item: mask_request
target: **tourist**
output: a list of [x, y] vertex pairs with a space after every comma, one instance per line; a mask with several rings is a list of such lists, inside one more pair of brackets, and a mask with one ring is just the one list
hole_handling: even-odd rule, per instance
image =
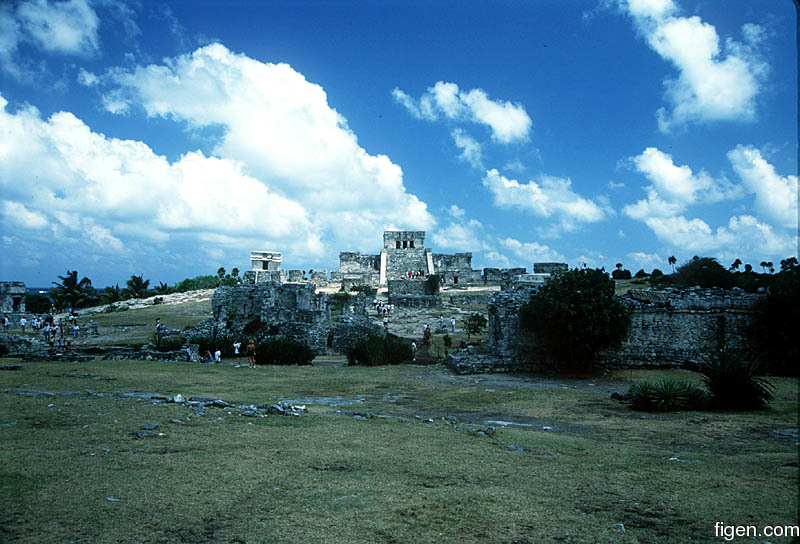
[[214, 353], [214, 360], [217, 364], [221, 363], [221, 351], [222, 350], [216, 349]]
[[387, 330], [388, 332], [389, 321], [387, 316], [384, 316], [383, 319], [383, 323], [385, 330]]
[[240, 354], [241, 342], [237, 339], [236, 339], [233, 344], [234, 351], [234, 355], [236, 358], [236, 363], [235, 368], [239, 368], [241, 367], [240, 360]]
[[256, 359], [255, 361], [256, 353], [256, 348], [254, 340], [251, 338], [248, 342], [246, 349], [246, 353], [248, 357], [248, 367], [254, 369], [256, 366]]
[[451, 320], [451, 328], [453, 333], [457, 332], [456, 331], [456, 321], [455, 317], [452, 317]]
[[7, 315], [4, 315], [2, 320], [3, 328], [6, 331], [10, 330], [9, 329], [9, 325], [10, 323], [8, 318]]
[[416, 357], [417, 347], [416, 343], [413, 340], [411, 346], [412, 357], [412, 361], [416, 361]]
[[440, 329], [444, 329], [444, 319], [442, 314], [440, 314], [439, 319], [439, 327]]
[[75, 322], [73, 326], [73, 338], [78, 338], [80, 328], [77, 322]]
[[188, 340], [189, 339], [184, 339], [184, 344], [183, 348], [185, 352], [187, 355], [187, 360], [188, 362], [192, 362], [192, 355], [191, 346]]
[[205, 350], [202, 360], [203, 363], [214, 363], [211, 352], [209, 350]]
[[431, 337], [431, 331], [427, 324], [424, 332], [424, 336], [423, 340], [426, 345], [430, 343]]
[[27, 325], [27, 321], [25, 317], [24, 316], [20, 319], [19, 323], [23, 333], [24, 333]]

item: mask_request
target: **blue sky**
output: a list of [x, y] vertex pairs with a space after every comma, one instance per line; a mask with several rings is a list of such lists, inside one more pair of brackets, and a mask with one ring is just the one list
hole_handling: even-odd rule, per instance
[[798, 254], [797, 59], [795, 7], [789, 0], [736, 1], [632, 0], [449, 2], [329, 2], [35, 0], [0, 3], [0, 278], [43, 287], [70, 268], [90, 277], [97, 287], [123, 282], [132, 274], [171, 283], [188, 276], [249, 267], [250, 249], [282, 250], [285, 268], [338, 268], [339, 251], [379, 252], [383, 229], [427, 230], [427, 245], [442, 253], [472, 251], [474, 268], [520, 266], [548, 260], [579, 265], [669, 270], [668, 257], [716, 256], [726, 267], [737, 257], [754, 265]]

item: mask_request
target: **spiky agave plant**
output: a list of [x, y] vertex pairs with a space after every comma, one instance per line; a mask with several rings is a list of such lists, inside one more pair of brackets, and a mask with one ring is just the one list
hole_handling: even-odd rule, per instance
[[716, 406], [722, 408], [737, 408], [746, 409], [759, 408], [774, 398], [774, 387], [762, 374], [760, 365], [748, 357], [747, 353], [741, 350], [724, 346], [718, 349], [705, 354], [699, 366], [699, 371], [703, 376], [703, 382], [709, 391]]

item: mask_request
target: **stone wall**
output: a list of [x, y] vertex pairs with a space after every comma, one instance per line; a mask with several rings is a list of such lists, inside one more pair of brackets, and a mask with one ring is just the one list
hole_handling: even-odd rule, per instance
[[505, 269], [493, 268], [483, 268], [483, 281], [486, 283], [494, 283], [501, 284], [513, 281], [516, 277], [527, 273], [527, 269], [523, 267], [524, 268], [509, 268]]
[[569, 268], [567, 263], [559, 263], [550, 262], [546, 263], [533, 263], [533, 273], [552, 274], [556, 272], [563, 271], [567, 271]]
[[473, 278], [472, 261], [472, 253], [468, 253], [442, 254], [432, 254], [432, 259], [434, 267], [434, 273], [444, 278], [446, 284], [451, 285], [456, 285], [472, 283]]
[[352, 313], [348, 310], [343, 316], [331, 319], [332, 297], [324, 293], [317, 293], [314, 286], [309, 283], [257, 283], [259, 284], [219, 287], [212, 297], [213, 320], [202, 327], [210, 326], [230, 331], [235, 334], [261, 340], [271, 337], [282, 337], [305, 344], [319, 354], [344, 353], [356, 338], [363, 338], [368, 332], [372, 334], [383, 334], [382, 329], [366, 317], [367, 297], [362, 293], [356, 294], [350, 303]]
[[17, 281], [5, 281], [0, 283], [0, 312], [5, 313], [15, 313], [24, 314], [26, 311], [25, 305], [27, 292], [25, 283]]
[[428, 262], [428, 256], [432, 254], [430, 249], [424, 248], [412, 248], [396, 249], [392, 248], [383, 250], [386, 255], [386, 277], [387, 281], [401, 279], [407, 276], [408, 271], [422, 271], [426, 274], [430, 273]]
[[493, 293], [476, 293], [466, 292], [462, 293], [456, 292], [445, 292], [443, 298], [447, 300], [452, 304], [456, 306], [475, 305], [487, 305]]
[[243, 273], [243, 283], [253, 284], [268, 282], [286, 282], [286, 270], [250, 270]]
[[[694, 288], [682, 291], [671, 289], [660, 291], [643, 290], [631, 291], [618, 299], [632, 312], [632, 325], [630, 334], [619, 348], [602, 352], [598, 357], [598, 363], [608, 367], [681, 367], [698, 363], [702, 354], [724, 342], [732, 347], [744, 347], [746, 331], [755, 313], [755, 306], [764, 295], [749, 294], [744, 291]], [[464, 353], [456, 354], [450, 364], [457, 372], [497, 372], [533, 369], [551, 364], [540, 344], [531, 333], [520, 329], [519, 308], [529, 300], [535, 286], [518, 283], [492, 296], [488, 305], [489, 322], [488, 326], [489, 340], [484, 352], [471, 354]]]
[[372, 255], [362, 254], [358, 252], [340, 252], [339, 256], [340, 262], [339, 273], [359, 273], [370, 272], [379, 273], [380, 269], [380, 255]]
[[389, 303], [399, 307], [433, 307], [440, 306], [442, 302], [441, 296], [428, 294], [428, 281], [423, 279], [409, 280], [388, 280], [388, 297]]

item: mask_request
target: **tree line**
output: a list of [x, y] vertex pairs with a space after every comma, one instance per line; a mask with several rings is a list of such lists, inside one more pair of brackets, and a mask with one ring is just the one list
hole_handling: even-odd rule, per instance
[[143, 274], [131, 276], [122, 288], [118, 283], [101, 289], [96, 289], [88, 277], [79, 277], [78, 270], [67, 270], [64, 276], [58, 276], [58, 281], [52, 282], [53, 286], [49, 291], [47, 296], [31, 294], [26, 297], [26, 308], [33, 313], [46, 313], [53, 306], [56, 310], [77, 309], [132, 299], [139, 299], [157, 295], [164, 295], [203, 289], [212, 289], [224, 285], [234, 285], [241, 282], [238, 268], [234, 268], [227, 274], [225, 268], [220, 267], [215, 275], [203, 275], [185, 279], [172, 285], [162, 282], [152, 287], [149, 279], [145, 279]]

